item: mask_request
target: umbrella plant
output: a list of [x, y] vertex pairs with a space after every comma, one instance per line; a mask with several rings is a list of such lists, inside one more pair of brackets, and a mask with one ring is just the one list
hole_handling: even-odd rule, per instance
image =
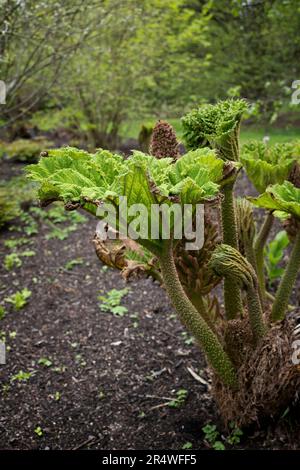
[[[291, 161], [282, 164], [285, 170], [281, 184], [263, 188], [261, 173], [257, 184], [263, 192], [257, 199], [235, 199], [234, 186], [242, 164], [247, 168], [248, 163], [240, 156], [239, 133], [242, 116], [248, 106], [244, 100], [230, 100], [196, 109], [183, 118], [183, 126], [188, 152], [181, 156], [174, 132], [169, 124], [162, 121], [157, 124], [150, 145], [151, 155], [135, 151], [127, 158], [102, 149], [93, 154], [74, 148], [54, 149], [44, 153], [38, 164], [28, 166], [28, 176], [39, 183], [38, 197], [43, 206], [60, 200], [67, 210], [83, 209], [102, 221], [106, 234], [114, 235], [111, 239], [101, 232], [95, 239], [96, 252], [102, 262], [120, 269], [126, 278], [143, 273], [159, 281], [168, 294], [181, 321], [195, 338], [205, 354], [213, 375], [213, 392], [226, 423], [233, 420], [242, 425], [255, 421], [266, 415], [276, 415], [291, 402], [300, 383], [299, 371], [292, 363], [289, 356], [292, 320], [281, 322], [287, 312], [287, 302], [300, 265], [299, 238], [297, 234], [293, 252], [275, 299], [271, 317], [262, 298], [255, 252], [256, 228], [253, 210], [253, 204], [271, 212], [280, 211], [290, 215], [298, 222], [300, 215], [300, 189], [286, 181], [292, 168]], [[175, 213], [178, 208], [190, 207], [191, 229], [197, 227], [199, 205], [204, 206], [204, 242], [199, 247], [183, 229], [185, 219], [176, 220]], [[166, 232], [163, 217], [159, 211], [156, 229], [152, 231], [153, 214], [152, 207], [163, 207], [171, 222]], [[214, 294], [214, 288], [224, 279], [224, 309]], [[138, 220], [133, 215], [133, 209], [139, 206]], [[255, 172], [249, 171], [250, 178], [255, 178]]]

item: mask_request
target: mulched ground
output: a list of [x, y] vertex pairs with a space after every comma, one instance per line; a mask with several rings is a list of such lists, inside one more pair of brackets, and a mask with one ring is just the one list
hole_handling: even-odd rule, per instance
[[[104, 294], [113, 288], [120, 289], [126, 285], [118, 273], [109, 269], [105, 271], [95, 256], [92, 241], [96, 222], [90, 218], [87, 223], [82, 224], [63, 241], [46, 239], [49, 228], [41, 222], [38, 235], [32, 236], [33, 243], [29, 248], [36, 251], [36, 256], [23, 259], [23, 265], [13, 271], [3, 269], [3, 256], [9, 252], [3, 245], [5, 239], [21, 235], [6, 231], [1, 232], [0, 250], [1, 258], [1, 276], [0, 293], [3, 298], [25, 287], [33, 291], [28, 304], [17, 312], [7, 305], [7, 315], [0, 323], [0, 330], [6, 331], [7, 343], [11, 348], [7, 355], [7, 364], [0, 366], [0, 449], [180, 449], [189, 441], [195, 450], [208, 448], [202, 429], [207, 423], [215, 424], [225, 436], [220, 418], [209, 392], [209, 376], [203, 357], [197, 347], [190, 344], [162, 289], [150, 280], [142, 279], [129, 283], [130, 291], [121, 303], [129, 309], [123, 318], [100, 311], [97, 298], [100, 291]], [[264, 428], [245, 430], [238, 448], [299, 449], [300, 427], [297, 423], [297, 410], [293, 410], [276, 423], [267, 423]], [[181, 388], [188, 391], [186, 402], [179, 408], [170, 408], [167, 404]], [[34, 372], [27, 382], [10, 379], [20, 371]], [[70, 270], [65, 269], [65, 263], [79, 256], [84, 262]], [[202, 385], [189, 373], [189, 367], [208, 382]], [[242, 178], [239, 190], [243, 194], [248, 182]], [[52, 364], [48, 366], [38, 363], [41, 358], [48, 358]], [[35, 431], [39, 426], [43, 432], [40, 437]], [[9, 336], [9, 332], [17, 332], [14, 339]]]

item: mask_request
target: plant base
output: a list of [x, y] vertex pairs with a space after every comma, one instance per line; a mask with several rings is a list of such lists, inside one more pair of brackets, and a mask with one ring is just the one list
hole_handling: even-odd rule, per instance
[[267, 417], [275, 418], [282, 414], [289, 405], [295, 400], [300, 384], [300, 366], [294, 365], [292, 361], [293, 350], [292, 345], [294, 340], [293, 331], [295, 325], [293, 320], [286, 320], [272, 327], [254, 352], [248, 349], [242, 365], [238, 371], [238, 377], [239, 387], [238, 391], [232, 391], [221, 383], [218, 378], [214, 376], [213, 393], [226, 426], [231, 422], [235, 422], [240, 427], [260, 422]]

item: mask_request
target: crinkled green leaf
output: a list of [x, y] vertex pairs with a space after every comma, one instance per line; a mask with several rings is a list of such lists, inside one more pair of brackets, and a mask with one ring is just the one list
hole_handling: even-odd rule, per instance
[[200, 201], [204, 199], [206, 200], [210, 199], [214, 197], [218, 191], [219, 187], [216, 183], [210, 182], [205, 183], [203, 186], [200, 186], [194, 182], [191, 178], [187, 177], [181, 187], [180, 193], [180, 197], [182, 204], [196, 204]]
[[292, 183], [286, 181], [282, 184], [280, 184], [269, 186], [263, 194], [256, 198], [248, 198], [252, 203], [259, 207], [275, 211], [280, 211], [294, 216], [300, 219], [300, 188], [296, 188]]
[[[166, 198], [175, 194], [179, 195], [187, 180], [193, 182], [193, 187], [199, 187], [199, 199], [195, 201], [195, 192], [193, 188], [193, 196], [190, 201], [186, 189], [184, 200], [188, 202], [200, 202], [215, 195], [218, 190], [217, 183], [222, 179], [223, 169], [223, 162], [215, 156], [215, 152], [209, 149], [199, 149], [186, 154], [173, 165], [171, 159], [158, 159], [140, 152], [136, 152], [126, 160], [107, 151], [100, 151], [92, 155], [77, 149], [68, 148], [64, 149], [51, 150], [48, 157], [43, 157], [38, 164], [28, 166], [27, 171], [30, 178], [41, 183], [39, 195], [42, 201], [57, 199], [66, 202], [83, 202], [87, 201], [94, 202], [120, 196], [127, 196], [131, 203], [155, 201], [149, 187], [154, 184], [156, 194]], [[131, 188], [128, 182], [130, 180], [134, 183]]]
[[293, 144], [278, 144], [271, 146], [266, 146], [263, 142], [254, 142], [244, 145], [241, 154], [241, 161], [251, 182], [260, 193], [264, 192], [267, 186], [274, 184], [280, 184], [288, 178], [294, 162], [298, 159]]
[[138, 166], [133, 166], [132, 169], [120, 177], [120, 187], [121, 195], [127, 197], [127, 203], [129, 207], [133, 204], [142, 204], [148, 209], [150, 209], [152, 204], [155, 204], [155, 199], [149, 188], [149, 183], [145, 171], [142, 167]]
[[[41, 158], [38, 164], [27, 166], [28, 177], [40, 183], [39, 196], [43, 203], [49, 203], [59, 199], [65, 203], [77, 203], [90, 212], [95, 213], [92, 206], [97, 207], [101, 203], [109, 201], [116, 207], [120, 205], [121, 197], [126, 197], [128, 209], [134, 204], [142, 204], [147, 210], [148, 225], [150, 228], [151, 206], [163, 202], [171, 207], [174, 200], [184, 204], [194, 204], [203, 202], [216, 196], [219, 189], [218, 183], [223, 177], [223, 161], [217, 157], [214, 151], [209, 149], [200, 149], [188, 153], [174, 164], [171, 159], [157, 159], [152, 156], [137, 151], [127, 159], [103, 150], [93, 154], [71, 148], [50, 150], [48, 156]], [[128, 213], [128, 223], [132, 220]], [[121, 217], [118, 224], [121, 229]], [[142, 219], [142, 223], [147, 222]]]
[[167, 158], [157, 159], [150, 155], [147, 155], [139, 151], [134, 151], [128, 162], [131, 166], [137, 165], [143, 168], [145, 172], [149, 176], [151, 176], [151, 180], [159, 190], [160, 194], [165, 197], [168, 197], [170, 184], [169, 181], [169, 169], [173, 162], [173, 158]]
[[247, 103], [243, 100], [228, 100], [220, 102], [215, 105], [210, 104], [202, 106], [198, 109], [193, 110], [182, 119], [183, 133], [186, 144], [189, 149], [196, 149], [200, 147], [209, 146], [216, 149], [221, 157], [226, 160], [238, 161], [239, 155], [239, 132], [241, 119], [243, 114], [247, 109]]
[[27, 168], [32, 178], [38, 181], [42, 181], [49, 176], [55, 173], [56, 171], [70, 167], [76, 169], [79, 160], [81, 168], [84, 162], [88, 162], [90, 159], [88, 153], [82, 150], [70, 147], [62, 149], [53, 149], [48, 152], [49, 157], [45, 157], [41, 158], [38, 164], [27, 165]]
[[221, 181], [223, 174], [223, 168], [224, 164], [222, 160], [218, 159], [214, 151], [209, 149], [197, 149], [197, 150], [188, 152], [173, 165], [170, 168], [170, 172], [169, 176], [172, 183], [176, 184], [181, 181], [187, 176], [193, 179], [197, 183], [201, 185], [209, 181], [216, 182]]
[[125, 169], [124, 160], [118, 155], [114, 155], [106, 151], [99, 151], [95, 155], [91, 155], [84, 151], [69, 147], [62, 149], [49, 150], [49, 156], [41, 158], [38, 164], [27, 166], [26, 170], [30, 178], [41, 183], [39, 191], [39, 197], [43, 203], [53, 199], [68, 202], [76, 202], [97, 201], [105, 199], [108, 195], [115, 194], [119, 194], [118, 180], [117, 177]]

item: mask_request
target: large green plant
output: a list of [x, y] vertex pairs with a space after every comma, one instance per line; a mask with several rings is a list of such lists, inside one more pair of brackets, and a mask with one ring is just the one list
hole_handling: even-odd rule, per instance
[[[241, 166], [239, 159], [239, 129], [242, 113], [246, 106], [243, 101], [230, 101], [207, 107], [196, 111], [184, 118], [185, 131], [192, 150], [177, 159], [172, 155], [168, 156], [168, 145], [162, 142], [159, 158], [136, 151], [128, 158], [102, 150], [94, 154], [72, 148], [51, 150], [37, 164], [28, 166], [28, 176], [39, 183], [39, 197], [43, 206], [55, 201], [62, 201], [68, 210], [81, 208], [100, 218], [105, 218], [102, 204], [111, 203], [117, 215], [117, 223], [114, 231], [118, 240], [95, 240], [97, 253], [102, 261], [123, 270], [126, 277], [141, 272], [154, 277], [164, 286], [182, 322], [196, 339], [203, 350], [214, 373], [214, 391], [225, 421], [235, 420], [242, 424], [256, 420], [263, 414], [275, 414], [288, 404], [299, 384], [299, 378], [293, 365], [281, 351], [289, 351], [289, 322], [277, 323], [286, 315], [288, 298], [298, 273], [300, 261], [298, 235], [292, 256], [275, 299], [271, 319], [262, 297], [254, 249], [256, 233], [252, 202], [272, 212], [276, 210], [290, 214], [298, 220], [300, 216], [300, 189], [287, 182], [267, 189], [261, 196], [250, 201], [234, 199], [234, 184]], [[168, 214], [172, 213], [175, 205], [191, 204], [194, 223], [198, 203], [205, 205], [205, 238], [203, 247], [188, 251], [183, 240], [177, 240], [178, 227], [172, 218], [169, 236], [164, 237], [163, 224], [159, 224], [158, 236], [154, 237], [150, 229], [153, 205], [165, 204]], [[209, 292], [224, 278], [225, 309], [218, 305]], [[147, 209], [136, 225], [130, 209], [138, 202]], [[222, 213], [222, 233], [218, 234], [214, 218], [219, 205]], [[127, 197], [127, 213], [125, 219], [122, 210], [124, 197]], [[124, 239], [123, 234], [130, 226], [132, 240]]]

